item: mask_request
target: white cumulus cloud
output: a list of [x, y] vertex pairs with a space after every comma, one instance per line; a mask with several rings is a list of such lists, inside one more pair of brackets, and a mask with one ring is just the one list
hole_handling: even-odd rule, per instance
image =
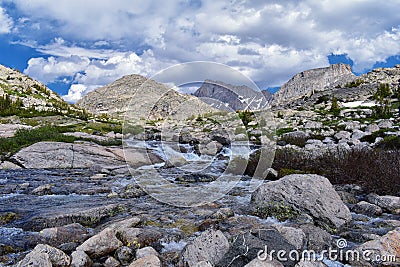
[[[20, 43], [27, 45], [46, 55], [29, 61], [25, 72], [44, 82], [56, 81], [68, 75], [73, 85], [87, 86], [78, 93], [84, 94], [95, 86], [108, 83], [124, 75], [134, 73], [151, 76], [163, 68], [175, 63], [199, 60], [214, 61], [229, 65], [241, 71], [262, 86], [279, 86], [296, 73], [306, 69], [327, 66], [329, 54], [346, 54], [354, 63], [353, 70], [360, 72], [370, 69], [377, 62], [384, 62], [388, 57], [400, 55], [400, 25], [397, 0], [380, 1], [349, 1], [345, 0], [327, 1], [304, 0], [300, 1], [257, 1], [175, 0], [161, 1], [153, 0], [144, 1], [134, 0], [88, 0], [83, 2], [66, 0], [2, 0], [13, 3], [25, 22], [15, 22], [22, 33]], [[0, 10], [0, 25], [6, 15], [5, 10]], [[71, 86], [71, 95], [78, 96], [77, 90]]]
[[5, 9], [0, 6], [0, 34], [3, 34], [10, 33], [12, 29], [14, 22], [13, 24], [13, 19], [6, 13]]

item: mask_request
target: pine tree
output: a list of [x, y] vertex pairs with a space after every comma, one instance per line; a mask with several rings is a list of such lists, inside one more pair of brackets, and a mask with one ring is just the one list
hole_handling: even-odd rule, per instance
[[375, 107], [375, 116], [385, 118], [390, 116], [391, 114], [391, 104], [390, 97], [392, 94], [389, 84], [385, 83], [380, 85], [374, 95], [374, 99], [378, 102], [378, 106]]
[[338, 116], [340, 112], [339, 104], [338, 103], [338, 99], [336, 97], [332, 96], [332, 100], [330, 101], [332, 101], [330, 111], [333, 112], [334, 115]]

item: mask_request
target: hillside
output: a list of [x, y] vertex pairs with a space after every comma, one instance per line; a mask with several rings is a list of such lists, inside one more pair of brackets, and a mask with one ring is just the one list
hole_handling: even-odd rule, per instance
[[171, 116], [176, 119], [180, 119], [204, 113], [216, 111], [214, 109], [193, 96], [181, 94], [173, 90], [162, 84], [138, 75], [129, 75], [121, 78], [112, 83], [89, 93], [77, 102], [77, 105], [94, 114], [107, 114], [111, 116], [120, 117], [124, 116], [126, 111], [137, 119], [157, 119]]
[[1, 115], [5, 116], [10, 115], [17, 115], [25, 117], [28, 117], [44, 115], [66, 115], [79, 117], [86, 116], [85, 111], [74, 106], [70, 105], [54, 92], [41, 83], [23, 74], [16, 70], [11, 69], [4, 66], [0, 65], [0, 93]]

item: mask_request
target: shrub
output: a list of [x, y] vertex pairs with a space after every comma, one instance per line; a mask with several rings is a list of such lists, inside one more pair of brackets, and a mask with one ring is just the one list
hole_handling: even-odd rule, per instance
[[356, 80], [345, 84], [345, 88], [346, 87], [348, 88], [357, 87], [364, 83], [365, 82], [361, 79], [356, 79]]
[[306, 136], [300, 135], [292, 135], [288, 134], [290, 135], [282, 135], [284, 136], [280, 139], [283, 141], [287, 143], [288, 144], [295, 145], [299, 147], [304, 147], [308, 139]]
[[338, 116], [340, 113], [340, 109], [338, 104], [338, 100], [337, 98], [333, 96], [332, 98], [332, 102], [331, 106], [330, 111], [331, 112], [336, 116]]
[[[297, 172], [314, 173], [322, 175], [326, 177], [334, 184], [357, 184], [364, 187], [369, 192], [373, 192], [379, 194], [396, 195], [400, 195], [400, 150], [367, 149], [363, 150], [339, 150], [324, 154], [318, 157], [313, 157], [309, 154], [288, 149], [284, 149], [276, 151], [275, 159], [272, 167], [277, 170], [281, 176], [286, 173], [281, 169], [293, 169]], [[390, 142], [399, 142], [391, 140]]]
[[316, 104], [327, 103], [329, 101], [329, 97], [327, 95], [323, 95], [321, 96], [317, 99]]
[[254, 120], [254, 112], [246, 110], [242, 111], [237, 111], [239, 117], [242, 121], [245, 126], [247, 126], [250, 122]]
[[378, 103], [378, 105], [373, 108], [374, 112], [374, 116], [377, 118], [390, 118], [392, 114], [391, 111], [391, 104], [390, 97], [392, 94], [389, 84], [380, 84], [375, 94], [374, 93], [374, 98]]
[[[393, 150], [395, 149], [400, 150], [400, 136], [387, 136], [380, 142], [379, 143], [377, 147], [380, 148], [384, 149]], [[400, 162], [399, 163], [400, 165]]]

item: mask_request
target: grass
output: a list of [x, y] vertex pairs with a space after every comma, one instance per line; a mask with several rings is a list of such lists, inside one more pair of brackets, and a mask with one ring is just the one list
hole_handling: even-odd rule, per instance
[[294, 130], [295, 129], [288, 127], [290, 128], [280, 128], [276, 130], [276, 135], [279, 136], [283, 135], [285, 133], [293, 132]]
[[72, 136], [67, 136], [62, 133], [73, 131], [77, 126], [73, 125], [71, 126], [43, 126], [38, 128], [28, 129], [19, 129], [13, 137], [5, 138], [0, 138], [0, 159], [4, 159], [11, 156], [23, 148], [31, 145], [35, 143], [45, 141], [62, 142], [71, 143], [79, 140], [84, 141], [88, 141], [96, 143], [100, 145], [107, 146], [117, 146], [122, 144], [122, 141], [118, 139], [113, 139], [105, 141], [101, 141], [84, 138], [79, 138]]
[[37, 142], [44, 141], [70, 142], [74, 142], [77, 138], [70, 136], [66, 136], [62, 134], [63, 130], [63, 127], [43, 126], [43, 127], [32, 129], [19, 129], [13, 137], [5, 138], [0, 138], [0, 157], [6, 157], [10, 156], [18, 151], [23, 148], [33, 144]]
[[377, 137], [380, 137], [385, 138], [387, 132], [396, 131], [393, 129], [381, 129], [377, 131], [365, 136], [360, 139], [360, 141], [365, 142], [374, 143]]

